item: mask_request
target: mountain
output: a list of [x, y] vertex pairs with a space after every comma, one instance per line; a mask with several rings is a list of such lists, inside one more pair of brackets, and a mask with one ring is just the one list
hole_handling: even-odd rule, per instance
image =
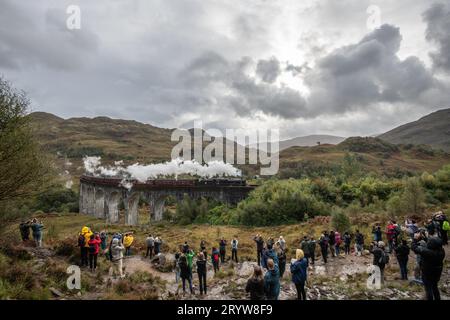
[[[119, 160], [124, 160], [125, 165], [137, 162], [146, 164], [170, 160], [172, 148], [179, 142], [170, 140], [173, 129], [161, 128], [131, 120], [123, 120], [104, 117], [63, 119], [49, 113], [37, 112], [30, 115], [36, 138], [51, 153], [55, 155], [57, 165], [72, 176], [76, 177], [83, 174], [82, 158], [87, 155], [91, 156], [95, 155], [101, 156], [104, 163], [112, 163]], [[367, 172], [374, 171], [394, 175], [400, 172], [420, 172], [424, 171], [433, 172], [446, 164], [450, 163], [450, 155], [446, 153], [432, 150], [419, 146], [398, 146], [377, 138], [369, 137], [355, 137], [349, 138], [335, 145], [329, 143], [343, 138], [330, 136], [310, 136], [292, 141], [281, 143], [282, 147], [279, 154], [280, 164], [280, 177], [296, 177], [303, 172], [314, 172], [335, 167], [350, 153], [355, 155], [363, 168]], [[259, 175], [259, 166], [251, 165], [238, 165], [248, 176]], [[300, 143], [305, 143], [309, 142], [315, 146], [297, 146], [289, 147], [289, 143]], [[321, 144], [317, 145], [318, 140]]]
[[[283, 140], [279, 142], [279, 150], [282, 151], [291, 147], [307, 147], [314, 146], [322, 144], [330, 144], [335, 145], [345, 140], [345, 138], [337, 136], [329, 135], [308, 135], [306, 136], [297, 137], [287, 140]], [[267, 149], [267, 144], [261, 144], [261, 150], [266, 151]], [[248, 147], [253, 148], [258, 148], [257, 144], [253, 144]]]
[[450, 152], [450, 108], [437, 111], [423, 117], [416, 121], [405, 124], [378, 136], [381, 139], [394, 144], [412, 144], [416, 145], [423, 144], [429, 145], [437, 149], [442, 149]]

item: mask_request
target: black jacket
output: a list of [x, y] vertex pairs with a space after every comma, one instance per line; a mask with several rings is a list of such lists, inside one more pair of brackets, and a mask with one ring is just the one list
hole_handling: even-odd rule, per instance
[[445, 256], [445, 252], [442, 246], [442, 242], [439, 238], [431, 237], [427, 242], [427, 246], [425, 247], [419, 245], [418, 241], [414, 240], [412, 244], [412, 250], [421, 257], [421, 265], [422, 276], [423, 280], [436, 282], [439, 281], [443, 268], [443, 261]]
[[186, 259], [180, 259], [179, 263], [180, 271], [180, 277], [186, 279], [192, 278], [191, 277], [191, 270], [190, 270], [188, 265]]
[[254, 241], [255, 241], [257, 245], [257, 249], [258, 251], [262, 251], [264, 246], [264, 240], [261, 238], [256, 238], [255, 236]]
[[395, 248], [396, 258], [397, 256], [398, 261], [403, 262], [407, 262], [409, 257], [410, 249], [407, 245], [399, 245], [399, 246]]
[[196, 261], [197, 269], [197, 273], [200, 275], [206, 274], [207, 270], [206, 260], [198, 260]]
[[253, 300], [264, 300], [265, 296], [264, 285], [264, 280], [262, 279], [258, 280], [253, 277], [248, 280], [245, 291], [250, 293], [250, 299]]
[[384, 269], [385, 265], [384, 263], [380, 262], [380, 258], [384, 255], [382, 254], [388, 254], [384, 252], [384, 250], [378, 247], [372, 247], [368, 250], [373, 254], [373, 265], [375, 265], [379, 267], [380, 269]]

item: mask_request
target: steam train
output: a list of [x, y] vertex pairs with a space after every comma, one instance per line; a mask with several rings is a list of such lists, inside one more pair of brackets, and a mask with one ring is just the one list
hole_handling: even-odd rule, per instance
[[[129, 181], [134, 184], [139, 185], [143, 185], [159, 187], [170, 186], [168, 187], [204, 186], [246, 186], [246, 180], [237, 178], [212, 178], [210, 179], [160, 179], [148, 180], [145, 182]], [[122, 179], [112, 177], [108, 178], [104, 177], [97, 177], [89, 175], [83, 175], [79, 180], [89, 181], [105, 185], [116, 185], [121, 183]]]
[[246, 180], [233, 178], [215, 178], [211, 179], [199, 179], [169, 180], [161, 179], [152, 180], [148, 180], [145, 184], [149, 185], [160, 186], [246, 186]]

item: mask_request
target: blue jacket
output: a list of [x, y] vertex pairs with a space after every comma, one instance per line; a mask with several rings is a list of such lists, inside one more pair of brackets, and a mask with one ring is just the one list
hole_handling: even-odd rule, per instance
[[267, 261], [269, 258], [273, 260], [275, 265], [279, 266], [278, 265], [279, 262], [278, 257], [278, 256], [274, 249], [269, 249], [271, 250], [265, 250], [263, 254], [262, 261], [262, 266], [267, 269]]
[[307, 274], [308, 260], [304, 258], [300, 259], [302, 260], [297, 260], [293, 263], [291, 263], [290, 269], [292, 276], [292, 281], [296, 284], [302, 283], [306, 282], [307, 278]]
[[278, 298], [280, 291], [279, 270], [278, 266], [276, 263], [274, 266], [274, 270], [271, 270], [267, 271], [264, 277], [264, 287], [266, 296], [268, 300], [278, 300]]

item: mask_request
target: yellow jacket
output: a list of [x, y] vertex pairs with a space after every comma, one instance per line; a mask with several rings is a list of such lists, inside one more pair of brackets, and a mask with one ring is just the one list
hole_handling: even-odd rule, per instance
[[87, 227], [85, 225], [82, 229], [81, 233], [84, 235], [85, 239], [85, 247], [89, 247], [89, 243], [91, 235], [93, 234], [91, 230]]
[[132, 244], [134, 240], [134, 237], [131, 235], [127, 236], [125, 236], [124, 239], [123, 243], [125, 247], [130, 247]]

